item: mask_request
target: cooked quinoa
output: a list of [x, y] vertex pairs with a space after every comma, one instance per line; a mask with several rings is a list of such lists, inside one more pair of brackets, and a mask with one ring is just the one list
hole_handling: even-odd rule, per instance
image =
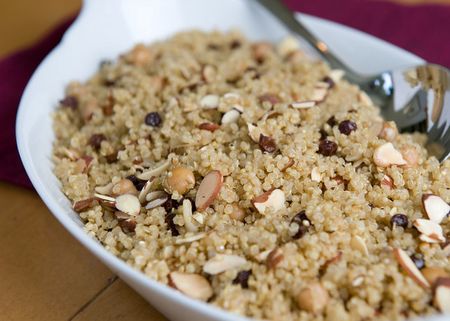
[[192, 31], [178, 34], [168, 40], [146, 45], [138, 45], [115, 61], [102, 62], [97, 73], [84, 83], [71, 82], [54, 115], [54, 170], [62, 185], [62, 190], [73, 203], [89, 235], [99, 240], [106, 249], [149, 277], [174, 287], [187, 295], [249, 317], [272, 320], [398, 320], [447, 311], [442, 302], [449, 287], [450, 221], [446, 216], [450, 199], [450, 160], [441, 164], [424, 149], [424, 137], [418, 134], [398, 134], [395, 124], [381, 120], [379, 110], [359, 88], [343, 80], [339, 71], [332, 70], [323, 62], [306, 57], [293, 39], [288, 38], [275, 46], [265, 42], [251, 43], [238, 32], [221, 33]]

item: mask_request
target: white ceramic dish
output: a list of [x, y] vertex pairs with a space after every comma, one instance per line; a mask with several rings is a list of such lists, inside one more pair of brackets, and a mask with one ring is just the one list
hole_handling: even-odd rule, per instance
[[[52, 172], [51, 153], [53, 137], [51, 114], [57, 103], [63, 96], [64, 87], [71, 79], [83, 80], [93, 74], [103, 58], [113, 59], [139, 41], [148, 42], [165, 38], [177, 31], [196, 28], [205, 30], [239, 28], [250, 38], [277, 41], [288, 33], [272, 17], [250, 0], [211, 1], [207, 0], [86, 0], [79, 16], [64, 36], [60, 44], [48, 55], [35, 72], [26, 88], [20, 104], [16, 126], [18, 148], [27, 173], [40, 196], [54, 215], [74, 237], [105, 264], [171, 320], [248, 320], [198, 301], [193, 300], [170, 288], [151, 280], [108, 252], [96, 241], [83, 232], [81, 220], [72, 210], [69, 202], [60, 190], [60, 184]], [[302, 14], [300, 19], [324, 40], [347, 62], [357, 70], [368, 73], [373, 73], [394, 67], [417, 64], [423, 62], [420, 58], [385, 42], [345, 26]], [[445, 320], [436, 316], [433, 320]]]

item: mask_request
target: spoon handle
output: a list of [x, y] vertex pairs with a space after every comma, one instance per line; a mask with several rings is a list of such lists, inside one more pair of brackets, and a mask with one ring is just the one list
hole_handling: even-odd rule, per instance
[[300, 22], [296, 19], [292, 11], [287, 8], [282, 2], [281, 0], [256, 0], [258, 2], [276, 17], [289, 29], [294, 33], [299, 35], [309, 43], [330, 66], [335, 69], [341, 69], [345, 71], [348, 78], [352, 78], [354, 72], [331, 52], [327, 44], [320, 40], [314, 35]]

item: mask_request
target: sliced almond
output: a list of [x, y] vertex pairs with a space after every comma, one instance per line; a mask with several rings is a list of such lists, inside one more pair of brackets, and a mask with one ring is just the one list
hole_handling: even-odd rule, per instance
[[350, 245], [352, 249], [356, 250], [365, 255], [368, 256], [369, 254], [368, 248], [367, 248], [365, 240], [362, 237], [358, 236], [353, 236], [350, 242]]
[[168, 169], [171, 163], [171, 160], [169, 159], [162, 164], [150, 170], [144, 172], [138, 175], [137, 176], [138, 179], [144, 180], [148, 180], [153, 177], [156, 177], [160, 175]]
[[203, 179], [199, 186], [196, 194], [195, 203], [197, 210], [202, 211], [211, 205], [216, 198], [222, 186], [223, 182], [223, 177], [220, 171], [214, 170], [206, 175]]
[[87, 199], [81, 200], [74, 202], [73, 206], [73, 210], [78, 213], [81, 212], [82, 212], [94, 206], [96, 201], [96, 199], [92, 197]]
[[118, 196], [115, 200], [116, 201], [115, 205], [118, 210], [130, 215], [135, 215], [139, 214], [141, 207], [141, 205], [139, 199], [135, 195], [127, 194], [126, 194]]
[[297, 298], [297, 302], [300, 309], [316, 314], [323, 310], [329, 302], [329, 295], [326, 289], [318, 282], [314, 282], [307, 284], [307, 286], [301, 290]]
[[307, 100], [303, 101], [295, 102], [291, 103], [291, 106], [296, 109], [306, 109], [314, 107], [316, 105], [316, 101], [314, 100]]
[[152, 187], [154, 182], [155, 182], [154, 177], [153, 177], [147, 181], [144, 185], [140, 192], [139, 193], [138, 198], [141, 203], [144, 203], [146, 199], [147, 194], [149, 193]]
[[230, 110], [223, 115], [221, 120], [221, 124], [223, 124], [223, 125], [237, 122], [241, 114], [242, 113], [238, 110], [234, 108]]
[[275, 212], [279, 211], [284, 207], [285, 199], [285, 195], [283, 191], [279, 189], [273, 189], [262, 194], [256, 197], [252, 200], [253, 206], [257, 209], [259, 213], [264, 214], [269, 210]]
[[439, 278], [435, 287], [434, 298], [434, 304], [438, 307], [441, 312], [447, 315], [450, 315], [450, 278]]
[[113, 185], [114, 184], [110, 183], [103, 186], [99, 186], [95, 187], [94, 191], [100, 194], [104, 194], [106, 195], [110, 194], [112, 189]]
[[421, 272], [430, 285], [434, 285], [439, 278], [450, 278], [450, 274], [444, 269], [441, 267], [426, 267], [421, 270]]
[[320, 182], [322, 178], [321, 174], [318, 168], [316, 167], [314, 167], [311, 171], [311, 180], [316, 182]]
[[184, 199], [183, 202], [182, 207], [184, 223], [187, 232], [197, 232], [198, 228], [197, 227], [192, 221], [192, 205], [189, 199]]
[[158, 190], [160, 191], [156, 191], [150, 192], [146, 195], [145, 200], [148, 202], [152, 201], [156, 199], [166, 198], [165, 197], [169, 195], [164, 191]]
[[400, 152], [390, 143], [385, 143], [375, 149], [373, 157], [374, 162], [377, 166], [382, 167], [388, 167], [392, 165], [406, 165], [407, 163]]
[[220, 125], [214, 123], [204, 122], [206, 123], [202, 123], [197, 127], [202, 130], [206, 130], [212, 132], [213, 132], [220, 128]]
[[268, 254], [266, 262], [268, 268], [271, 269], [275, 269], [278, 264], [280, 264], [284, 257], [283, 251], [279, 248], [278, 247], [274, 249]]
[[430, 285], [421, 272], [405, 251], [399, 248], [395, 248], [393, 252], [395, 257], [397, 261], [400, 265], [405, 271], [408, 275], [410, 277], [418, 284], [422, 287], [424, 288], [428, 288], [431, 286]]
[[300, 45], [299, 40], [292, 36], [287, 36], [278, 44], [277, 49], [277, 53], [282, 57], [287, 57], [287, 56], [300, 48]]
[[259, 139], [261, 134], [265, 135], [265, 133], [258, 127], [250, 123], [247, 123], [248, 133], [249, 137], [256, 143], [259, 143]]
[[424, 234], [421, 234], [419, 237], [419, 239], [423, 242], [432, 244], [437, 243], [442, 243], [442, 242], [435, 238], [432, 238]]
[[233, 269], [239, 268], [246, 264], [247, 260], [241, 256], [224, 254], [217, 254], [211, 259], [207, 261], [203, 267], [203, 272], [213, 275], [219, 274], [228, 270]]
[[151, 209], [156, 208], [162, 205], [168, 200], [169, 196], [170, 195], [165, 194], [161, 194], [160, 196], [148, 202], [146, 206], [144, 207], [147, 209]]
[[115, 207], [116, 199], [112, 197], [105, 195], [100, 194], [98, 193], [94, 193], [94, 198], [98, 200], [99, 201], [101, 205], [113, 208]]
[[386, 187], [388, 189], [392, 189], [394, 187], [394, 183], [391, 177], [387, 175], [384, 175], [380, 182], [380, 184], [382, 187]]
[[429, 219], [439, 224], [441, 223], [444, 218], [450, 214], [450, 205], [445, 202], [442, 198], [436, 195], [432, 194], [424, 194], [422, 197], [422, 202], [424, 210], [427, 215]]
[[203, 97], [202, 98], [200, 101], [200, 106], [204, 109], [214, 109], [218, 107], [219, 105], [220, 99], [221, 98], [217, 95], [210, 94]]
[[322, 102], [326, 97], [328, 93], [328, 89], [324, 88], [314, 88], [311, 100], [315, 101], [316, 102]]
[[200, 275], [191, 273], [179, 272], [171, 272], [169, 275], [169, 285], [173, 287], [188, 296], [195, 299], [206, 301], [213, 295], [213, 290], [210, 284], [206, 278]]
[[262, 122], [263, 121], [265, 121], [272, 118], [275, 118], [282, 115], [282, 113], [275, 111], [270, 111], [266, 113], [261, 117]]
[[199, 240], [204, 238], [207, 234], [208, 233], [203, 232], [201, 233], [199, 233], [188, 236], [186, 236], [182, 238], [178, 238], [175, 240], [175, 244], [180, 244], [191, 243]]
[[413, 224], [417, 229], [418, 231], [432, 239], [434, 239], [441, 242], [445, 242], [445, 238], [443, 234], [443, 230], [441, 226], [437, 223], [433, 221], [426, 219], [416, 219], [413, 223]]

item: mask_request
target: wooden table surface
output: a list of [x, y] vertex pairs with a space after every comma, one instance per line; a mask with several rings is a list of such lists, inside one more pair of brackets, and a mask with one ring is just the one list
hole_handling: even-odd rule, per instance
[[[53, 217], [35, 192], [0, 182], [0, 206], [3, 218], [0, 230], [0, 319], [9, 321], [36, 320], [52, 321], [57, 320], [89, 321], [98, 320], [118, 320], [131, 321], [150, 320], [158, 321], [166, 319], [73, 239]], [[80, 0], [14, 0], [16, 1], [0, 1], [0, 57], [30, 44], [38, 39], [59, 22], [72, 15], [79, 9]], [[427, 0], [401, 0], [408, 3], [431, 2]], [[450, 0], [436, 0], [433, 2], [450, 3]]]

